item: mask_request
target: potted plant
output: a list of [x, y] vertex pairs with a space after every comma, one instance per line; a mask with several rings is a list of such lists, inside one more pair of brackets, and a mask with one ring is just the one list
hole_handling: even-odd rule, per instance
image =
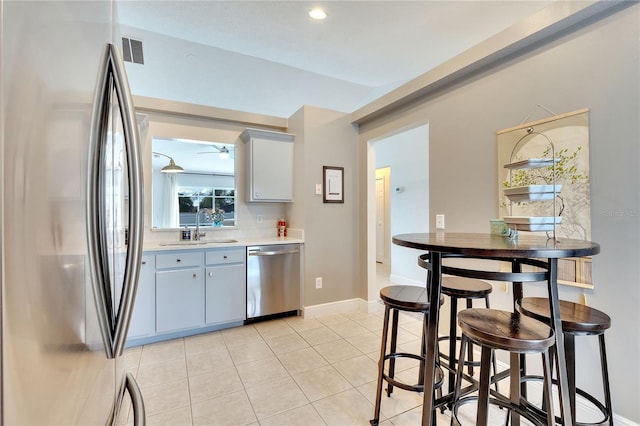
[[220, 208], [216, 208], [211, 215], [211, 219], [213, 220], [215, 228], [216, 227], [222, 227], [224, 218], [225, 211], [224, 210]]

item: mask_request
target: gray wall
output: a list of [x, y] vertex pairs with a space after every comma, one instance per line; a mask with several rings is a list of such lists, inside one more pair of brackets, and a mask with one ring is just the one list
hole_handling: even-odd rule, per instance
[[[288, 131], [295, 134], [295, 174], [294, 201], [288, 208], [287, 214], [291, 227], [305, 230], [305, 244], [303, 298], [303, 306], [310, 306], [357, 298], [359, 294], [355, 260], [357, 256], [357, 230], [354, 225], [357, 220], [357, 190], [356, 179], [358, 175], [356, 146], [357, 130], [349, 123], [349, 115], [343, 113], [308, 106], [304, 106], [290, 118]], [[333, 166], [344, 167], [344, 203], [324, 204], [321, 196], [315, 194], [315, 184], [322, 183], [322, 166]], [[323, 289], [315, 289], [315, 277], [323, 277]]]
[[[609, 363], [615, 413], [640, 423], [640, 370], [638, 365], [640, 349], [640, 177], [639, 125], [640, 109], [640, 5], [634, 5], [528, 52], [420, 100], [411, 107], [382, 117], [361, 128], [359, 155], [360, 164], [367, 164], [367, 143], [415, 122], [428, 120], [430, 129], [430, 215], [445, 213], [447, 232], [487, 232], [489, 219], [497, 215], [497, 149], [495, 131], [519, 124], [539, 103], [559, 114], [586, 107], [590, 109], [590, 154], [592, 239], [600, 243], [602, 250], [593, 260], [594, 290], [583, 290], [562, 286], [561, 298], [577, 301], [585, 296], [589, 305], [607, 312], [612, 318], [612, 327], [607, 333]], [[579, 377], [584, 388], [599, 395], [600, 389], [595, 339], [578, 342]], [[509, 309], [504, 293], [498, 293], [494, 307]], [[366, 228], [361, 222], [362, 244], [361, 261], [366, 258]], [[361, 205], [364, 210], [368, 201], [366, 195], [361, 193]], [[548, 115], [541, 110], [530, 119], [537, 119]], [[366, 277], [366, 265], [361, 264], [361, 272]]]

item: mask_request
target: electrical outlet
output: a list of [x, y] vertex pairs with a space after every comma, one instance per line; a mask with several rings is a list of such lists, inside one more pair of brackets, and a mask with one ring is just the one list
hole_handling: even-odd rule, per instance
[[262, 223], [263, 219], [262, 215], [258, 214], [260, 215], [257, 215], [257, 223], [260, 223], [258, 224]]
[[322, 277], [316, 277], [315, 280], [315, 285], [316, 289], [321, 289], [322, 287]]
[[437, 214], [436, 217], [436, 229], [439, 230], [444, 230], [445, 228], [445, 218], [444, 214]]

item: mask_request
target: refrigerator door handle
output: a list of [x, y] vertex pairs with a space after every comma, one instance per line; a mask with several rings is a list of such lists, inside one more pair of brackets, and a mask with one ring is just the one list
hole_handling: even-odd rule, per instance
[[140, 140], [132, 97], [128, 83], [124, 63], [116, 46], [108, 43], [113, 70], [114, 84], [118, 98], [123, 121], [125, 150], [128, 164], [129, 206], [128, 218], [129, 222], [129, 241], [127, 247], [126, 263], [124, 280], [114, 335], [114, 353], [118, 356], [122, 355], [125, 345], [131, 316], [133, 311], [142, 255], [143, 243], [143, 174], [140, 147]]
[[101, 172], [100, 168], [103, 146], [108, 134], [108, 120], [111, 101], [110, 66], [109, 50], [108, 46], [104, 49], [98, 72], [97, 85], [94, 95], [88, 152], [87, 181], [87, 198], [86, 217], [88, 252], [91, 274], [94, 299], [99, 324], [107, 358], [114, 358], [112, 336], [112, 322], [110, 310], [111, 302], [109, 271], [107, 252], [106, 239], [100, 236], [105, 234], [101, 227], [100, 215], [102, 204], [100, 198], [102, 194], [100, 183]]
[[[94, 297], [107, 358], [116, 358], [123, 353], [129, 324], [134, 303], [142, 251], [143, 221], [143, 189], [140, 143], [132, 100], [127, 81], [123, 63], [115, 45], [107, 44], [103, 52], [93, 106], [89, 150], [87, 190], [87, 233]], [[127, 159], [129, 201], [128, 206], [128, 226], [129, 238], [121, 297], [117, 312], [113, 313], [111, 307], [115, 295], [111, 294], [109, 260], [109, 248], [107, 242], [107, 228], [104, 211], [105, 189], [101, 184], [105, 142], [109, 132], [108, 126], [112, 100], [114, 90], [118, 101], [123, 127], [125, 152]]]
[[134, 426], [145, 426], [146, 422], [146, 416], [143, 398], [139, 387], [132, 374], [127, 372], [126, 377], [126, 388], [130, 396], [132, 404], [134, 419]]

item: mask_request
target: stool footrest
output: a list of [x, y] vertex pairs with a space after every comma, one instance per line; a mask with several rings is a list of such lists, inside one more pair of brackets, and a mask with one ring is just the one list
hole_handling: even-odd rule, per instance
[[[382, 375], [383, 380], [395, 387], [398, 387], [407, 391], [424, 392], [424, 384], [409, 385], [398, 381], [384, 373]], [[383, 362], [393, 359], [404, 358], [410, 358], [424, 363], [424, 357], [422, 356], [410, 353], [391, 353], [384, 356]], [[444, 379], [444, 374], [439, 364], [436, 368], [436, 379], [434, 385], [434, 389], [437, 389], [441, 387]]]
[[[526, 410], [521, 406], [512, 403], [506, 399], [489, 397], [489, 405], [495, 405], [499, 407], [516, 413], [525, 418], [536, 426], [547, 426], [546, 419], [542, 420], [535, 414]], [[470, 396], [459, 399], [455, 404], [451, 415], [452, 423], [457, 426], [462, 426], [462, 424], [458, 418], [458, 410], [461, 406], [470, 403], [478, 402], [478, 396]]]
[[[577, 422], [575, 418], [574, 419], [576, 426], [597, 426], [610, 424], [610, 415], [604, 404], [590, 394], [579, 388], [575, 388], [575, 393], [585, 399], [601, 412], [600, 413], [604, 416], [602, 420], [595, 422]], [[546, 414], [544, 410], [525, 399], [520, 402], [524, 405], [536, 415], [541, 418], [546, 418]], [[521, 383], [525, 382], [538, 381], [542, 382], [545, 379], [541, 376], [535, 375], [525, 375], [520, 378]], [[556, 421], [558, 424], [562, 424], [562, 418], [556, 415]], [[552, 379], [552, 385], [558, 386], [558, 379]]]
[[424, 357], [416, 354], [408, 353], [403, 353], [395, 352], [397, 353], [392, 353], [384, 355], [384, 360], [386, 361], [390, 359], [405, 358], [409, 358], [424, 362]]
[[424, 384], [409, 385], [405, 383], [401, 382], [389, 377], [388, 375], [384, 374], [383, 375], [383, 380], [395, 387], [397, 387], [407, 391], [422, 392], [424, 391]]

